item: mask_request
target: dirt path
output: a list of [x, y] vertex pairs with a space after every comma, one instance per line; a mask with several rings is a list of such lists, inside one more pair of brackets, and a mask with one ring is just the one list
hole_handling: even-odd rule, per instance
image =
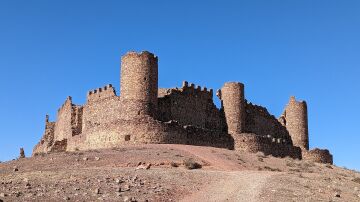
[[181, 200], [182, 202], [199, 201], [215, 202], [228, 201], [244, 201], [249, 202], [256, 201], [260, 201], [259, 197], [264, 185], [266, 184], [266, 180], [277, 173], [271, 172], [264, 172], [245, 170], [242, 165], [230, 160], [208, 148], [204, 147], [197, 147], [185, 145], [166, 145], [166, 146], [187, 152], [197, 157], [210, 164], [212, 170], [202, 171], [201, 169], [193, 172], [206, 172], [216, 179], [222, 179], [218, 181], [208, 182], [204, 183], [208, 183], [206, 186]]
[[182, 202], [199, 201], [215, 202], [230, 201], [242, 201], [251, 202], [260, 201], [259, 196], [264, 185], [267, 179], [275, 173], [267, 172], [245, 171], [234, 171], [230, 172], [222, 171], [206, 171], [216, 175], [221, 175], [222, 180], [208, 184], [207, 186], [199, 191], [192, 194], [193, 195], [188, 196], [181, 200]]
[[194, 146], [186, 145], [178, 145], [172, 144], [174, 145], [167, 144], [163, 144], [165, 145], [154, 145], [157, 146], [171, 148], [187, 152], [193, 155], [198, 157], [209, 164], [212, 170], [218, 170], [231, 171], [242, 170], [245, 168], [244, 167], [236, 162], [227, 159], [217, 153], [214, 153], [215, 147], [214, 149], [210, 149], [207, 147]]

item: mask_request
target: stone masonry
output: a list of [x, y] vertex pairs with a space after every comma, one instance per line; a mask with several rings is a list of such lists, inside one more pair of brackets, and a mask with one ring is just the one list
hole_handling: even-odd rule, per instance
[[33, 156], [42, 153], [109, 148], [125, 145], [140, 144], [165, 144], [184, 144], [219, 147], [248, 152], [262, 152], [269, 156], [301, 158], [323, 163], [332, 163], [332, 156], [328, 150], [316, 149], [309, 151], [307, 108], [306, 101], [298, 102], [292, 96], [283, 114], [278, 118], [270, 114], [266, 108], [249, 103], [245, 98], [244, 84], [236, 82], [225, 83], [223, 88], [217, 91], [217, 95], [221, 101], [221, 109], [217, 108], [213, 100], [213, 90], [198, 86], [184, 81], [181, 88], [158, 88], [158, 57], [148, 51], [140, 52], [129, 52], [121, 58], [121, 95], [117, 97], [115, 89], [111, 84], [88, 92], [86, 104], [82, 105], [73, 104], [70, 96], [58, 111], [56, 121], [50, 123], [48, 115], [45, 121], [45, 132], [39, 143], [33, 148]]

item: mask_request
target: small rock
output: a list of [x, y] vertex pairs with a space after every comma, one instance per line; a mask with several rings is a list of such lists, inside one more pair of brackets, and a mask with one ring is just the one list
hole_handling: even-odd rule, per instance
[[124, 196], [123, 199], [124, 202], [129, 202], [130, 200], [131, 199], [127, 196]]
[[29, 179], [28, 178], [24, 178], [23, 181], [23, 182], [28, 183], [29, 181]]
[[116, 192], [121, 192], [122, 191], [121, 187], [118, 187], [116, 190]]
[[335, 193], [334, 196], [340, 198], [342, 196], [338, 193]]
[[62, 199], [66, 200], [70, 200], [70, 197], [67, 197], [67, 196]]
[[140, 162], [138, 162], [137, 166], [143, 165], [142, 164], [141, 160]]
[[14, 172], [16, 172], [20, 170], [15, 166], [13, 169]]
[[25, 188], [27, 189], [31, 189], [31, 184], [30, 183], [26, 183]]
[[95, 157], [95, 160], [98, 161], [101, 159], [99, 157]]
[[77, 187], [73, 189], [75, 190], [76, 191], [80, 190], [81, 189]]
[[122, 183], [123, 181], [121, 179], [117, 179], [114, 181], [118, 184]]
[[83, 160], [86, 161], [89, 159], [86, 157], [84, 157]]
[[360, 198], [360, 194], [356, 195]]
[[150, 163], [146, 165], [144, 165], [142, 164], [137, 167], [136, 170], [141, 169], [146, 169], [146, 170], [150, 169], [151, 165]]
[[3, 198], [7, 196], [8, 195], [4, 193], [0, 193], [0, 197], [2, 197]]
[[100, 189], [98, 188], [96, 188], [95, 191], [96, 194], [100, 194]]
[[354, 187], [354, 191], [358, 191], [359, 190], [358, 187]]
[[123, 186], [125, 187], [121, 190], [124, 191], [129, 191], [130, 190], [130, 186], [127, 184]]

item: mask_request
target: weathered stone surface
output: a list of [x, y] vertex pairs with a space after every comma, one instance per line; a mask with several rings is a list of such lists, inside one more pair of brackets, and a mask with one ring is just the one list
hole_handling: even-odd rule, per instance
[[244, 84], [236, 82], [227, 82], [217, 94], [221, 101], [221, 109], [216, 108], [213, 99], [213, 90], [191, 84], [185, 81], [181, 88], [172, 88], [168, 89], [158, 88], [158, 57], [151, 53], [145, 51], [140, 53], [130, 52], [122, 57], [121, 76], [121, 95], [117, 97], [115, 89], [111, 84], [88, 92], [86, 104], [82, 105], [73, 104], [70, 95], [58, 111], [56, 121], [50, 123], [48, 115], [45, 121], [45, 132], [39, 143], [33, 148], [33, 155], [51, 152], [86, 150], [115, 147], [125, 145], [156, 143], [185, 144], [216, 147], [263, 153], [281, 157], [288, 156], [301, 159], [303, 157], [302, 152], [314, 157], [309, 159], [314, 161], [330, 163], [330, 152], [326, 160], [316, 157], [315, 152], [306, 153], [309, 144], [308, 140], [307, 109], [306, 102], [297, 102], [293, 96], [279, 120], [269, 113], [266, 108], [248, 103], [245, 97]]

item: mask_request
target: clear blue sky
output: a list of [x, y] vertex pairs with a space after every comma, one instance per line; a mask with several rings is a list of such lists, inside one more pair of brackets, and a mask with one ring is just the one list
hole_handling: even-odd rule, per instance
[[175, 1], [105, 1], [46, 1], [34, 1], [1, 0], [0, 5], [0, 83], [1, 87], [0, 112], [0, 160], [3, 161], [18, 157], [19, 147], [25, 147], [26, 154], [30, 155], [33, 147], [41, 137], [44, 130], [45, 114], [50, 114], [50, 119], [55, 120], [57, 110], [70, 94], [76, 104], [83, 104], [88, 90], [112, 83], [119, 90], [120, 56], [130, 50], [149, 50], [159, 56], [159, 86], [164, 87], [180, 86], [183, 80], [218, 90], [225, 81], [239, 81], [245, 83], [247, 99], [254, 103], [266, 106], [270, 112], [277, 116], [281, 113], [290, 96], [293, 95], [308, 102], [309, 116], [310, 147], [329, 148], [334, 156], [335, 164], [360, 170], [360, 118], [360, 86], [359, 82], [360, 70], [360, 1], [309, 0], [287, 1], [255, 1]]

